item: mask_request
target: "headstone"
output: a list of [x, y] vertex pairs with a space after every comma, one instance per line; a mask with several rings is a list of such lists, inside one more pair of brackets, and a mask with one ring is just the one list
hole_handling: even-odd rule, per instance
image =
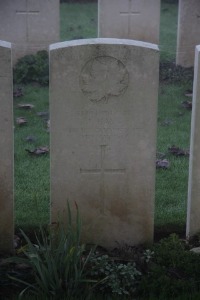
[[179, 0], [178, 24], [177, 45], [176, 64], [185, 67], [189, 67], [194, 66], [195, 46], [200, 44], [200, 0]]
[[131, 39], [143, 41], [158, 44], [159, 42], [159, 35], [160, 13], [160, 0], [114, 0], [99, 0], [98, 9], [98, 36], [105, 38], [118, 38]]
[[116, 242], [136, 244], [153, 241], [154, 197], [155, 169], [157, 99], [158, 89], [158, 66], [159, 54], [157, 46], [152, 44], [129, 40], [109, 39], [90, 39], [59, 43], [50, 46], [50, 81], [51, 157], [51, 191], [52, 221], [56, 222], [65, 210], [68, 200], [72, 208], [77, 202], [83, 223], [83, 241], [107, 247], [116, 247]]
[[194, 74], [193, 98], [192, 117], [191, 130], [190, 153], [189, 179], [188, 190], [188, 196], [187, 219], [187, 225], [186, 232], [187, 236], [192, 236], [200, 232], [200, 197], [199, 199], [200, 191], [200, 134], [199, 130], [200, 126], [200, 117], [199, 119], [200, 113], [200, 45], [196, 47], [195, 59]]
[[12, 84], [11, 52], [11, 44], [7, 42], [1, 41], [0, 42], [0, 108], [1, 106], [0, 113], [0, 252], [8, 251], [12, 251], [13, 247], [14, 226], [13, 223], [13, 126], [12, 105], [13, 101]]
[[13, 45], [13, 60], [15, 63], [17, 59], [27, 54], [33, 54], [40, 50], [48, 49], [49, 44], [54, 43], [59, 41], [59, 0], [8, 0], [4, 1], [0, 1], [0, 39], [10, 41]]

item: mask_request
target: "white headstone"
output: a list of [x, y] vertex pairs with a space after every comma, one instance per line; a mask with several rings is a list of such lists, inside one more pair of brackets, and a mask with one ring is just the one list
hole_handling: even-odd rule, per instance
[[83, 241], [94, 243], [108, 247], [115, 247], [115, 242], [136, 244], [153, 241], [155, 171], [156, 131], [158, 84], [158, 71], [159, 53], [156, 45], [129, 40], [107, 39], [88, 39], [55, 44], [50, 46], [50, 85], [51, 139], [51, 190], [52, 222], [58, 221], [58, 212], [62, 213], [66, 209], [67, 201], [78, 204], [83, 222]]
[[196, 45], [200, 44], [200, 0], [179, 0], [178, 24], [177, 45], [176, 64], [185, 67], [190, 67], [194, 65], [195, 47]]
[[49, 44], [59, 41], [59, 0], [8, 0], [4, 1], [0, 1], [0, 39], [6, 40], [13, 43], [13, 60], [15, 63], [17, 59], [27, 54], [34, 53], [40, 50], [48, 49]]
[[191, 131], [190, 154], [189, 176], [188, 195], [187, 222], [187, 227], [186, 232], [188, 237], [196, 234], [200, 232], [200, 116], [200, 57], [200, 46], [197, 46], [195, 56], [194, 76], [193, 97], [192, 118]]
[[160, 0], [99, 0], [98, 9], [98, 36], [106, 38], [121, 38], [138, 40], [158, 44], [159, 42], [160, 13]]
[[13, 215], [13, 122], [12, 107], [13, 103], [12, 80], [11, 51], [11, 44], [7, 42], [0, 41], [0, 253], [5, 251], [9, 252], [13, 250], [13, 238], [14, 234]]

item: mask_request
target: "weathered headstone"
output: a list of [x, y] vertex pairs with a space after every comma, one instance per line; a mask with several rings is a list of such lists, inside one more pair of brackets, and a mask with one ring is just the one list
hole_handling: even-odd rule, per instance
[[10, 41], [13, 45], [13, 60], [15, 63], [17, 59], [27, 54], [34, 53], [40, 50], [48, 49], [49, 44], [59, 41], [59, 0], [7, 0], [5, 1], [0, 1], [0, 39]]
[[138, 40], [158, 44], [159, 42], [159, 35], [160, 13], [160, 0], [114, 0], [99, 0], [98, 9], [98, 36], [105, 38], [121, 38]]
[[7, 251], [12, 251], [13, 247], [13, 237], [14, 233], [13, 216], [13, 126], [12, 105], [13, 101], [12, 84], [12, 78], [11, 55], [11, 44], [7, 42], [0, 41], [0, 252]]
[[191, 128], [190, 156], [189, 178], [188, 191], [188, 197], [187, 220], [187, 227], [186, 231], [188, 237], [196, 234], [200, 232], [200, 196], [199, 198], [200, 192], [200, 129], [200, 117], [199, 119], [200, 113], [200, 46], [197, 46], [196, 49], [195, 57], [194, 76], [193, 97], [192, 119]]
[[52, 222], [58, 221], [58, 212], [62, 213], [67, 205], [67, 199], [71, 204], [77, 202], [83, 222], [83, 241], [94, 243], [108, 247], [116, 246], [115, 242], [136, 244], [152, 241], [153, 235], [155, 166], [157, 98], [158, 88], [158, 67], [159, 53], [156, 45], [129, 40], [107, 39], [88, 39], [55, 44], [50, 46], [50, 84], [51, 138], [51, 190]]
[[178, 24], [177, 45], [176, 64], [185, 67], [190, 67], [194, 65], [195, 47], [196, 45], [200, 44], [200, 0], [179, 0]]

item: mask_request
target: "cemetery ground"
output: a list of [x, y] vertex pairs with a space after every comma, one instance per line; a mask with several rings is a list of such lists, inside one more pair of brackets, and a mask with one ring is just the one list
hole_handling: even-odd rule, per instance
[[[75, 293], [65, 298], [62, 294], [59, 299], [86, 299], [84, 293], [97, 283], [88, 282], [88, 271], [93, 272], [93, 279], [102, 282], [97, 285], [93, 295], [86, 295], [92, 299], [122, 299], [126, 297], [130, 299], [166, 299], [199, 299], [199, 285], [200, 273], [199, 269], [200, 257], [188, 250], [199, 245], [200, 236], [189, 242], [184, 240], [185, 235], [186, 207], [187, 197], [191, 110], [193, 70], [175, 67], [177, 4], [163, 1], [161, 9], [161, 25], [160, 48], [161, 52], [160, 71], [160, 89], [159, 94], [158, 117], [157, 160], [155, 215], [155, 238], [157, 242], [152, 246], [135, 247], [118, 245], [113, 253], [108, 253], [99, 248], [91, 255], [89, 251], [76, 252], [78, 259], [73, 258], [72, 264], [79, 273], [80, 277], [71, 284]], [[49, 224], [49, 131], [48, 98], [48, 67], [46, 54], [42, 53], [36, 57], [36, 61], [31, 58], [22, 59], [14, 73], [15, 84], [14, 89], [15, 153], [15, 213], [16, 235], [22, 238], [22, 244], [26, 244], [23, 237], [18, 228], [22, 228], [33, 243], [38, 244], [33, 232], [41, 226]], [[61, 39], [65, 40], [96, 37], [97, 17], [97, 7], [95, 3], [62, 3], [61, 8]], [[30, 268], [26, 267], [27, 261], [24, 266], [19, 264], [0, 267], [0, 299], [7, 299], [10, 294], [10, 284], [14, 290], [13, 296], [27, 286], [10, 280], [6, 275], [17, 277], [21, 280], [28, 280], [32, 284], [35, 280]], [[45, 290], [52, 278], [47, 276], [44, 266], [39, 276]], [[79, 235], [71, 231], [67, 234], [71, 242], [71, 248], [64, 251], [70, 251], [75, 245], [79, 247], [79, 241], [74, 237]], [[31, 242], [28, 249], [35, 255], [40, 255], [44, 260], [46, 247], [42, 253], [37, 252], [37, 248], [33, 248]], [[87, 261], [87, 266], [83, 272], [79, 269], [83, 258]], [[22, 258], [21, 244], [18, 244], [18, 258]], [[51, 299], [50, 295], [47, 293], [37, 299]], [[30, 295], [25, 295], [24, 299], [36, 299]], [[167, 236], [171, 233], [177, 233], [180, 238], [175, 235]], [[64, 239], [60, 245], [64, 249]], [[70, 273], [73, 269], [69, 263]], [[105, 276], [111, 279], [104, 281]], [[55, 289], [56, 294], [60, 291]]]

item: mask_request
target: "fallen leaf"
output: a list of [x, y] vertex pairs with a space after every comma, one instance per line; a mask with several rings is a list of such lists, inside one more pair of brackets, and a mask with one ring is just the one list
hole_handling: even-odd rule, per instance
[[24, 125], [28, 122], [27, 121], [24, 117], [20, 117], [16, 118], [16, 123], [19, 125]]
[[41, 155], [49, 153], [49, 148], [45, 146], [40, 147], [36, 148], [33, 150], [25, 149], [29, 154], [38, 156]]
[[15, 97], [19, 97], [23, 96], [23, 92], [22, 88], [18, 88], [20, 87], [16, 88], [13, 92], [13, 96]]
[[18, 108], [24, 109], [28, 110], [34, 108], [34, 105], [30, 104], [18, 104]]
[[169, 152], [174, 155], [179, 156], [189, 156], [189, 151], [187, 150], [182, 149], [173, 145], [173, 146], [168, 148]]
[[169, 161], [166, 159], [157, 159], [156, 162], [156, 168], [168, 169], [170, 165]]
[[189, 110], [192, 110], [192, 101], [186, 101], [188, 100], [184, 101], [181, 103], [182, 107], [183, 107]]
[[42, 112], [38, 112], [35, 114], [41, 117], [45, 117], [45, 118], [49, 116], [49, 112], [48, 111], [44, 111]]
[[31, 143], [36, 141], [37, 140], [35, 136], [30, 136], [32, 135], [28, 136], [25, 138], [25, 141], [30, 142], [31, 142]]
[[50, 130], [50, 120], [48, 120], [47, 123], [47, 132], [51, 131]]
[[186, 93], [185, 96], [188, 97], [193, 97], [193, 93]]

